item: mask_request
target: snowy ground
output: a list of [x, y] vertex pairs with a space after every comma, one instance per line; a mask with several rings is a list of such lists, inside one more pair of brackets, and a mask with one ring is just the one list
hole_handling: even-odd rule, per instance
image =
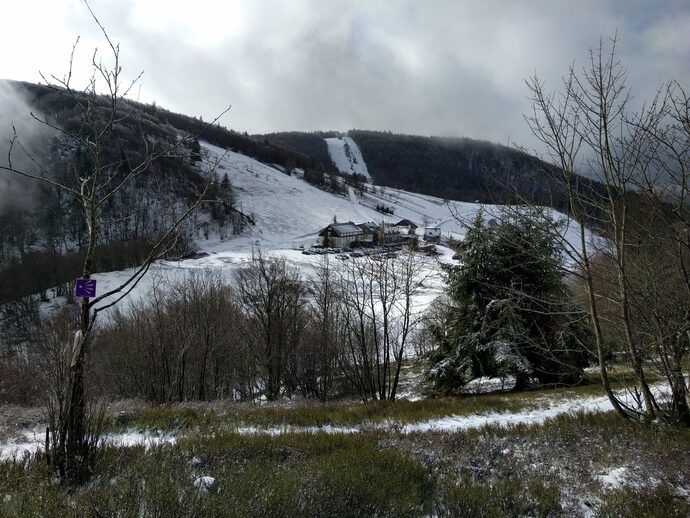
[[339, 137], [325, 139], [330, 156], [336, 166], [340, 172], [351, 175], [358, 174], [364, 177], [369, 181], [372, 181], [366, 164], [359, 148], [352, 138], [344, 135]]
[[[406, 434], [434, 432], [452, 433], [489, 426], [509, 427], [519, 425], [540, 425], [553, 418], [567, 414], [608, 412], [613, 410], [607, 396], [588, 396], [584, 397], [559, 398], [543, 397], [536, 401], [539, 406], [512, 412], [490, 412], [462, 415], [445, 416], [424, 421], [403, 424], [396, 421], [387, 421], [375, 423], [364, 423], [353, 426], [297, 426], [287, 425], [263, 427], [249, 426], [240, 426], [231, 430], [241, 434], [254, 434], [275, 436], [285, 434], [304, 433], [351, 434], [375, 430]], [[43, 450], [45, 427], [37, 426], [31, 428], [17, 430], [10, 436], [0, 442], [0, 461]], [[174, 444], [177, 438], [173, 433], [158, 431], [131, 431], [126, 433], [113, 433], [106, 436], [105, 441], [109, 444], [125, 447], [138, 446], [148, 447], [165, 444]], [[658, 400], [666, 396], [661, 389], [662, 385], [652, 387]], [[620, 390], [617, 395], [629, 404], [634, 404], [629, 396]]]

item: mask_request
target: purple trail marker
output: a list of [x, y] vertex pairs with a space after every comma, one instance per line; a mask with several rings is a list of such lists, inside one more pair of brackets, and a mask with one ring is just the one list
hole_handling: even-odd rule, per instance
[[80, 278], [76, 279], [75, 290], [75, 297], [81, 297], [90, 298], [95, 296], [96, 292], [96, 279], [91, 279]]

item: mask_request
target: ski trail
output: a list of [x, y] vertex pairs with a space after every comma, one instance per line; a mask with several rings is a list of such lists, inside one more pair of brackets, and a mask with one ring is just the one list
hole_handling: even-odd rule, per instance
[[348, 186], [349, 197], [355, 209], [360, 217], [363, 218], [363, 222], [369, 221], [370, 217], [367, 215], [362, 206], [357, 198], [353, 188], [350, 186]]

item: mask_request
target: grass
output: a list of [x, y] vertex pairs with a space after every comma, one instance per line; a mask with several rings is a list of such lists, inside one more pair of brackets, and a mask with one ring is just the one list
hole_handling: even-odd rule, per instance
[[265, 428], [291, 426], [295, 427], [352, 426], [390, 422], [400, 425], [453, 415], [461, 416], [494, 412], [502, 413], [539, 409], [557, 402], [564, 402], [572, 398], [605, 395], [599, 385], [592, 384], [572, 388], [545, 389], [522, 392], [497, 393], [451, 397], [442, 397], [411, 401], [403, 399], [394, 401], [377, 401], [366, 403], [316, 403], [300, 404], [294, 407], [268, 406], [257, 406], [230, 404], [224, 409], [215, 404], [213, 409], [205, 409], [201, 406], [187, 407], [183, 405], [147, 407], [110, 419], [111, 430], [136, 429], [215, 431], [220, 428], [253, 427]]
[[[558, 492], [558, 503], [561, 510], [550, 515], [582, 515], [586, 507], [591, 514], [605, 516], [688, 516], [687, 511], [690, 501], [687, 496], [690, 467], [686, 460], [690, 452], [690, 429], [659, 424], [649, 425], [623, 421], [612, 412], [599, 414], [562, 415], [541, 425], [523, 425], [507, 428], [494, 426], [453, 434], [420, 434], [398, 437], [393, 444], [400, 449], [421, 452], [420, 456], [440, 478], [465, 481], [448, 493], [448, 498], [457, 498], [462, 506], [471, 507], [473, 495], [482, 505], [495, 510], [505, 503], [518, 510], [527, 506], [534, 506], [515, 515], [545, 516], [554, 504], [553, 493]], [[601, 476], [624, 466], [629, 472], [623, 488], [616, 490], [603, 484]], [[506, 516], [498, 512], [482, 516]], [[522, 490], [510, 489], [514, 484], [520, 485]], [[520, 494], [528, 495], [527, 500], [520, 500]], [[501, 496], [506, 491], [510, 498]]]
[[[582, 514], [585, 507], [596, 516], [690, 516], [690, 500], [685, 496], [690, 478], [690, 430], [657, 423], [645, 425], [623, 421], [612, 413], [565, 415], [547, 421], [544, 425], [492, 426], [455, 433], [397, 434], [393, 428], [343, 435], [292, 433], [275, 436], [237, 434], [237, 426], [275, 427], [346, 426], [386, 422], [405, 424], [444, 416], [534, 409], [559, 400], [603, 395], [600, 385], [577, 387], [393, 402], [313, 404], [299, 403], [294, 407], [208, 404], [144, 407], [112, 415], [108, 425], [111, 430], [152, 429], [179, 432], [177, 444], [148, 449], [106, 447], [89, 484], [70, 493], [58, 486], [54, 474], [36, 457], [0, 463], [0, 517], [9, 516], [408, 516], [570, 516]], [[622, 466], [630, 470], [630, 484], [618, 489], [606, 488], [599, 477]], [[208, 491], [199, 490], [193, 483], [201, 475], [216, 479]]]
[[532, 480], [527, 482], [514, 480], [500, 480], [492, 484], [475, 482], [466, 477], [457, 482], [447, 484], [442, 495], [443, 505], [440, 513], [445, 516], [487, 518], [511, 516], [552, 516], [561, 511], [559, 500], [560, 494], [558, 488], [538, 480]]
[[605, 500], [597, 510], [597, 516], [603, 518], [637, 518], [645, 516], [666, 517], [685, 517], [690, 516], [690, 502], [680, 498], [664, 485], [647, 492], [640, 494], [639, 490], [632, 488], [625, 488], [608, 494]]
[[[432, 510], [436, 479], [423, 464], [406, 453], [379, 447], [379, 436], [362, 436], [291, 435], [273, 439], [265, 437], [245, 437], [234, 434], [221, 434], [215, 437], [187, 439], [174, 446], [154, 448], [148, 451], [141, 448], [107, 448], [91, 483], [69, 495], [51, 482], [52, 476], [40, 461], [0, 464], [0, 516], [327, 516], [414, 516], [427, 514]], [[208, 491], [199, 490], [193, 483], [199, 476], [211, 476], [216, 480]]]
[[[175, 444], [150, 449], [107, 447], [88, 485], [67, 493], [56, 483], [54, 475], [37, 457], [0, 463], [0, 516], [142, 516], [468, 516], [491, 517], [516, 516], [575, 516], [583, 514], [583, 505], [598, 516], [687, 516], [690, 504], [678, 491], [690, 478], [690, 468], [686, 461], [690, 452], [690, 430], [628, 423], [611, 414], [560, 416], [542, 426], [492, 427], [452, 434], [433, 433], [404, 435], [374, 430], [354, 435], [290, 434], [275, 436], [243, 436], [224, 429], [212, 435], [188, 434]], [[638, 476], [629, 486], [614, 490], [603, 488], [597, 477], [606, 470], [624, 465], [635, 466]], [[199, 490], [193, 482], [203, 475], [216, 479], [208, 491]]]
[[[310, 401], [297, 403], [293, 406], [277, 405], [259, 405], [229, 402], [226, 406], [216, 401], [207, 405], [202, 403], [182, 404], [167, 406], [138, 406], [134, 410], [119, 414], [109, 420], [109, 427], [113, 432], [131, 429], [150, 430], [215, 432], [220, 429], [231, 429], [241, 427], [271, 428], [294, 427], [318, 427], [331, 426], [350, 427], [371, 424], [388, 423], [401, 425], [454, 415], [461, 416], [494, 412], [502, 413], [537, 409], [574, 398], [605, 396], [597, 372], [588, 373], [590, 384], [576, 387], [558, 388], [546, 388], [522, 392], [508, 392], [428, 398], [415, 401], [404, 400], [370, 402], [366, 404], [347, 402], [323, 403]], [[612, 386], [613, 390], [620, 390], [634, 381], [634, 374], [629, 370], [617, 368], [611, 371]], [[401, 383], [405, 383], [409, 376], [417, 377], [423, 367], [418, 363], [409, 363], [404, 366]]]

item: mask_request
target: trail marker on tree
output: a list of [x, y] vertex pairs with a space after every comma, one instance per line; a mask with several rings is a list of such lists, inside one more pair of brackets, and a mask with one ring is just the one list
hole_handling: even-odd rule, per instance
[[80, 278], [76, 280], [75, 291], [75, 296], [78, 297], [90, 298], [96, 296], [96, 280], [88, 278]]

